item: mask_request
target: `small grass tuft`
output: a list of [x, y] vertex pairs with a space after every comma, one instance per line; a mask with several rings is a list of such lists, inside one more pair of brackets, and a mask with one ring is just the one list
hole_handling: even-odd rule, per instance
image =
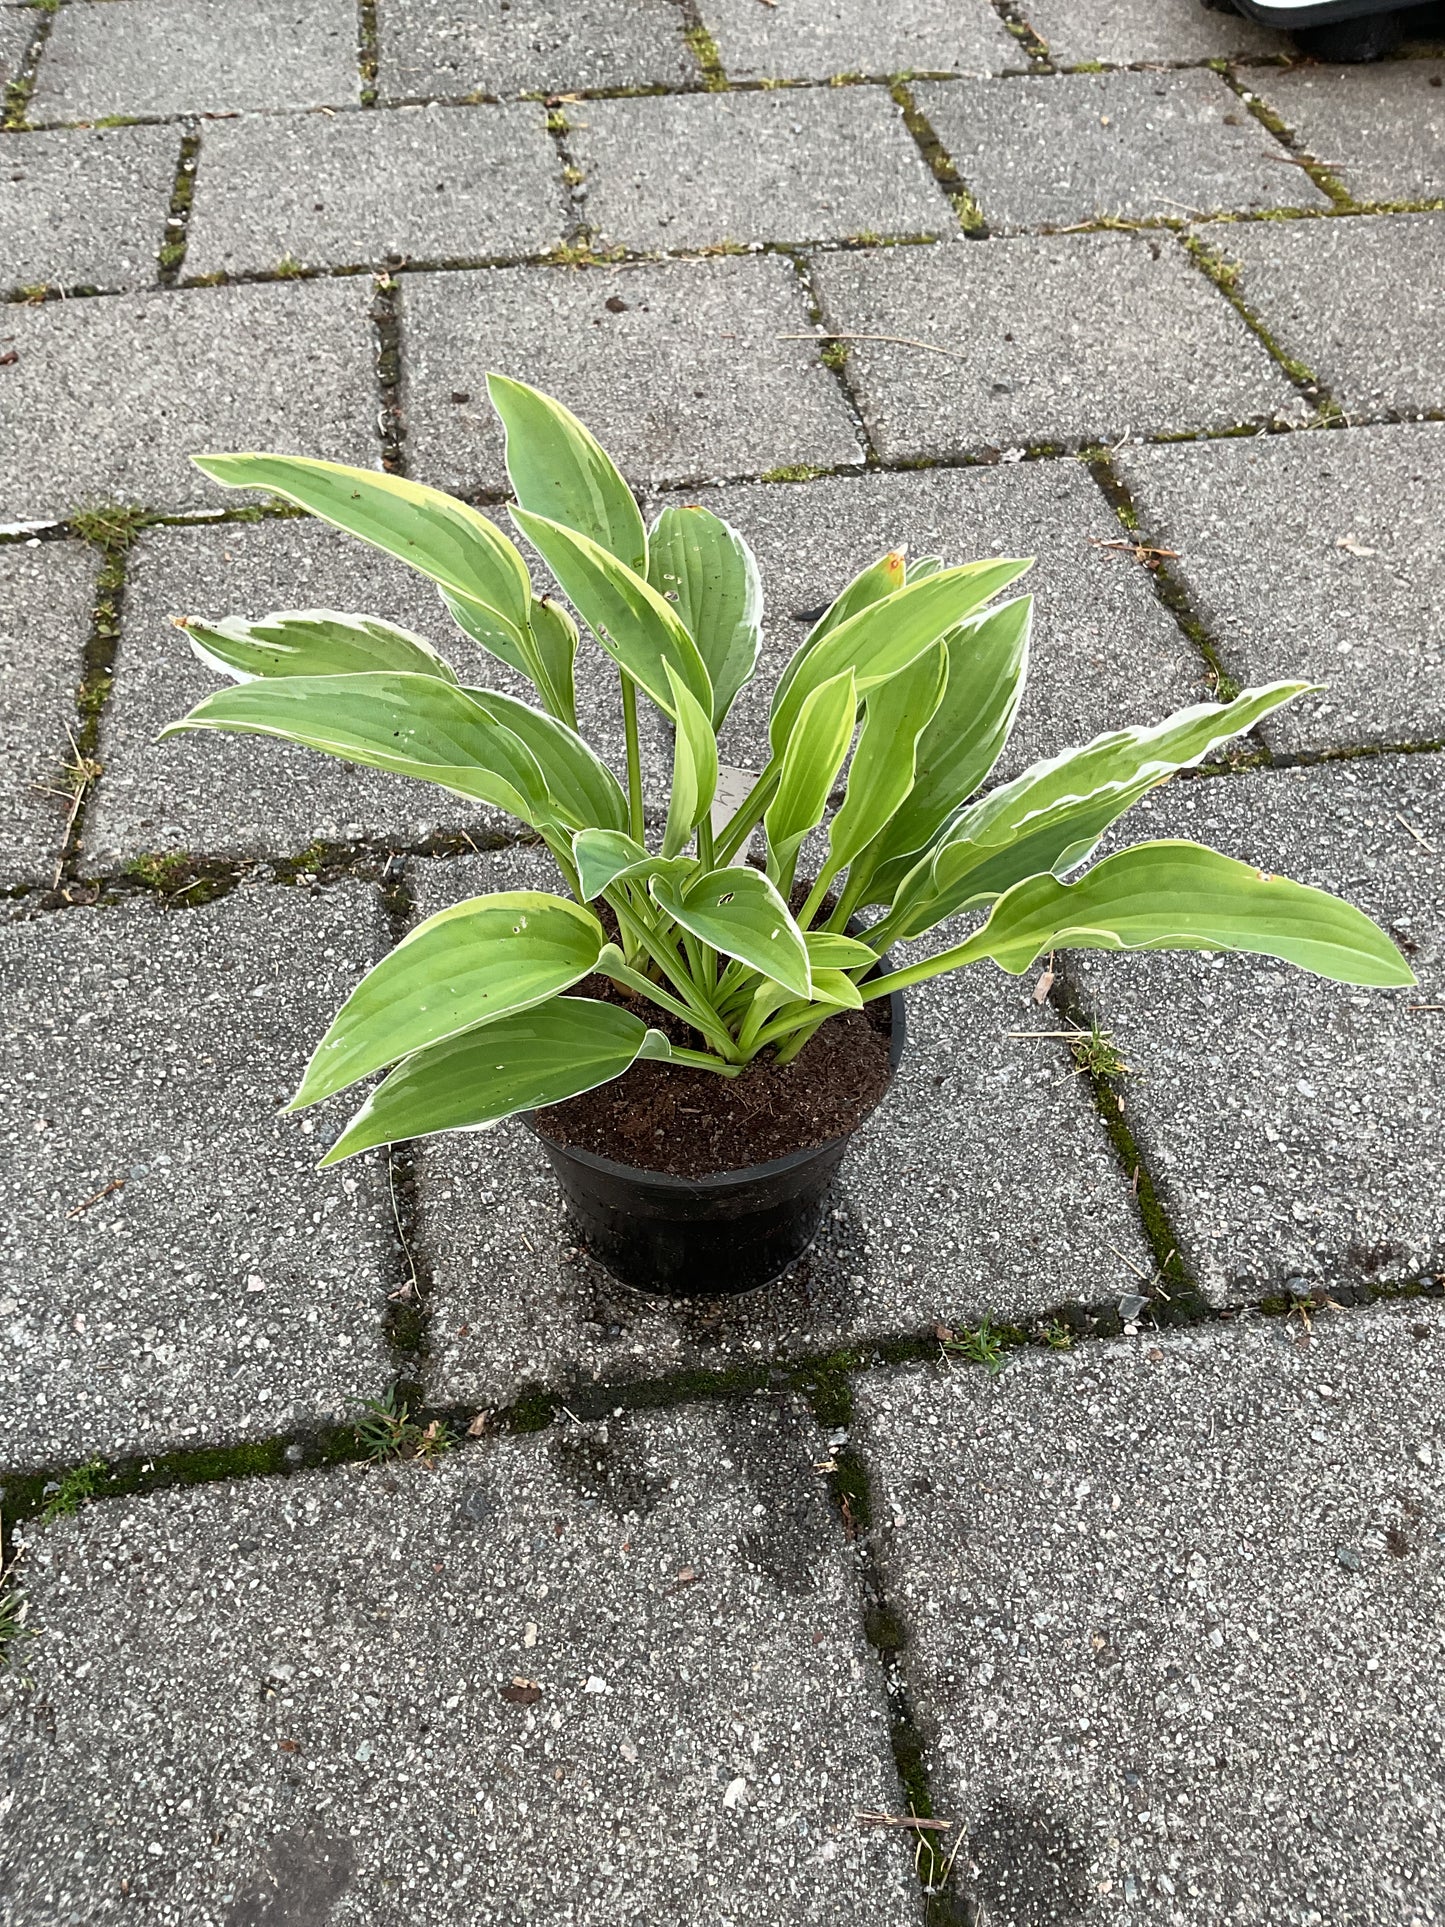
[[304, 277], [307, 271], [304, 265], [288, 252], [280, 260], [273, 271], [277, 279], [295, 279]]
[[1071, 1349], [1074, 1342], [1074, 1335], [1070, 1328], [1061, 1318], [1055, 1317], [1047, 1322], [1041, 1329], [1041, 1336], [1044, 1342], [1051, 1350], [1066, 1351]]
[[407, 1402], [394, 1391], [389, 1391], [383, 1398], [361, 1402], [361, 1416], [355, 1425], [356, 1436], [364, 1457], [371, 1460], [405, 1459], [433, 1464], [451, 1448], [452, 1439], [440, 1420], [433, 1420], [424, 1426], [413, 1419]]
[[821, 351], [820, 358], [824, 365], [836, 373], [841, 373], [847, 365], [849, 350], [848, 344], [840, 340], [834, 340], [826, 343]]
[[1102, 1030], [1095, 1020], [1087, 1033], [1081, 1032], [1069, 1045], [1078, 1069], [1097, 1077], [1111, 1077], [1132, 1073], [1132, 1067], [1126, 1063], [1114, 1044], [1112, 1034]]
[[1001, 1373], [1008, 1365], [1009, 1339], [986, 1318], [977, 1328], [952, 1329], [940, 1327], [937, 1335], [945, 1357], [961, 1359], [968, 1363], [980, 1366], [992, 1376]]
[[107, 1476], [109, 1468], [105, 1460], [98, 1456], [80, 1465], [70, 1468], [61, 1475], [55, 1491], [47, 1500], [40, 1514], [41, 1523], [46, 1523], [78, 1512], [82, 1506], [92, 1500]]

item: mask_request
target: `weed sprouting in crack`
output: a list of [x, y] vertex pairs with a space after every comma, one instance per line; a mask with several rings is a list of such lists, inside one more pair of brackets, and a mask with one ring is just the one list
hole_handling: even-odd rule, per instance
[[354, 1429], [361, 1458], [368, 1460], [418, 1460], [427, 1465], [435, 1464], [453, 1445], [452, 1436], [444, 1420], [436, 1416], [423, 1423], [413, 1415], [413, 1406], [399, 1389], [392, 1389], [378, 1398], [362, 1401]]
[[109, 1467], [104, 1457], [96, 1456], [85, 1462], [69, 1468], [61, 1474], [40, 1515], [43, 1524], [61, 1517], [73, 1515], [90, 1502], [104, 1489]]
[[934, 177], [947, 195], [966, 235], [981, 240], [989, 235], [989, 226], [981, 208], [961, 176], [937, 132], [919, 107], [911, 90], [903, 81], [897, 81], [890, 86], [889, 92], [902, 113], [907, 129]]

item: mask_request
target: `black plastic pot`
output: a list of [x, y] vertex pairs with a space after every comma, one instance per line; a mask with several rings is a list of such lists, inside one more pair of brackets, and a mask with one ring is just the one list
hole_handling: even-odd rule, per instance
[[[852, 1138], [849, 1134], [759, 1165], [694, 1180], [646, 1170], [554, 1142], [537, 1130], [530, 1115], [526, 1117], [554, 1170], [570, 1217], [594, 1256], [615, 1276], [633, 1287], [673, 1296], [733, 1295], [773, 1280], [805, 1251], [821, 1225], [829, 1189]], [[890, 1071], [896, 1071], [907, 1037], [903, 994], [890, 996]]]

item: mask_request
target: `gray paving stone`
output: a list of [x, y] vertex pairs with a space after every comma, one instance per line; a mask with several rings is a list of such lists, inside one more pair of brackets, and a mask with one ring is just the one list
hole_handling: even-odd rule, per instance
[[28, 57], [31, 44], [39, 17], [32, 8], [0, 4], [0, 88], [4, 87], [17, 77], [21, 67]]
[[0, 271], [8, 287], [127, 288], [154, 284], [179, 152], [179, 136], [171, 127], [134, 126], [100, 130], [37, 132], [7, 142], [0, 154], [0, 178], [7, 183], [0, 212]]
[[1445, 426], [1402, 424], [1340, 433], [1279, 436], [1122, 453], [1118, 460], [1151, 540], [1177, 552], [1170, 566], [1186, 587], [1232, 674], [1250, 683], [1301, 675], [1327, 685], [1322, 694], [1302, 699], [1262, 726], [1267, 742], [1287, 754], [1334, 747], [1445, 741], [1445, 648], [1433, 613], [1445, 588], [1438, 505], [1445, 490]]
[[485, 374], [492, 369], [539, 385], [581, 414], [629, 478], [641, 484], [762, 473], [780, 465], [861, 463], [862, 454], [837, 386], [808, 341], [784, 339], [809, 327], [802, 289], [786, 260], [771, 257], [672, 262], [611, 269], [501, 269], [407, 279], [402, 293], [408, 464], [417, 478], [461, 493], [505, 484], [500, 431], [486, 399]]
[[[836, 1203], [815, 1247], [784, 1279], [755, 1293], [715, 1303], [649, 1298], [616, 1282], [575, 1245], [541, 1151], [522, 1126], [427, 1141], [419, 1158], [421, 1237], [433, 1281], [428, 1392], [437, 1401], [489, 1404], [511, 1400], [526, 1386], [640, 1379], [683, 1368], [711, 1369], [834, 1348], [997, 1314], [1026, 1317], [1067, 1299], [1117, 1298], [1147, 1261], [1126, 1188], [1072, 1061], [1057, 1043], [1005, 1034], [1045, 1030], [1027, 985], [988, 969], [937, 981], [909, 995], [909, 1042], [896, 1083], [849, 1153]], [[491, 889], [558, 887], [546, 857], [515, 851], [450, 864], [418, 863], [412, 871], [419, 916]]]
[[1292, 53], [1293, 41], [1231, 11], [1208, 11], [1196, 0], [1028, 0], [1027, 19], [1047, 45], [1054, 62], [1064, 66], [1092, 61], [1116, 63], [1185, 60]]
[[79, 544], [0, 545], [0, 794], [5, 802], [0, 818], [0, 873], [7, 881], [51, 879], [63, 848], [70, 782], [62, 767], [74, 756], [66, 731], [78, 729], [76, 699], [91, 622], [96, 566], [92, 553]]
[[242, 856], [297, 853], [314, 840], [355, 841], [368, 837], [411, 844], [439, 831], [502, 827], [502, 817], [430, 785], [369, 771], [262, 739], [207, 735], [156, 741], [159, 730], [221, 684], [221, 678], [198, 661], [171, 617], [255, 616], [285, 608], [340, 608], [379, 616], [427, 636], [475, 681], [515, 688], [518, 680], [459, 633], [429, 585], [414, 572], [313, 521], [285, 520], [246, 525], [153, 530], [132, 550], [113, 690], [103, 718], [101, 748], [105, 771], [89, 813], [84, 859], [95, 870], [111, 869], [149, 851]]
[[920, 84], [914, 95], [993, 229], [1008, 230], [1066, 226], [1104, 216], [1173, 218], [1225, 209], [1327, 208], [1330, 201], [1299, 168], [1284, 163], [1283, 152], [1218, 75], [1206, 69], [1172, 72], [1103, 72], [1000, 81], [966, 80]]
[[999, 769], [1003, 774], [1123, 722], [1150, 721], [1203, 696], [1200, 660], [1151, 590], [1147, 573], [1126, 555], [1099, 546], [1121, 538], [1119, 525], [1087, 471], [1066, 460], [964, 470], [934, 470], [819, 479], [799, 485], [749, 485], [703, 492], [697, 499], [739, 529], [759, 557], [765, 596], [765, 641], [758, 680], [741, 693], [722, 738], [725, 761], [758, 769], [767, 755], [766, 717], [775, 681], [820, 611], [855, 573], [902, 541], [913, 555], [940, 553], [951, 563], [1000, 553], [1038, 557], [1021, 586], [1037, 596], [1030, 676], [1021, 719]]
[[379, 87], [383, 97], [458, 96], [475, 91], [498, 95], [637, 86], [683, 86], [700, 82], [700, 71], [684, 40], [685, 19], [670, 0], [455, 0], [443, 11], [430, 0], [390, 0], [380, 11]]
[[1408, 416], [1445, 409], [1445, 343], [1438, 321], [1445, 284], [1445, 213], [1241, 225], [1231, 228], [1219, 251], [1241, 263], [1240, 292], [1284, 349], [1306, 363], [1351, 416], [1391, 412]]
[[185, 268], [187, 277], [271, 269], [287, 257], [309, 266], [377, 264], [389, 259], [454, 260], [544, 252], [563, 241], [568, 225], [556, 149], [546, 132], [542, 106], [531, 104], [396, 110], [362, 114], [256, 118], [205, 126]]
[[[337, 1927], [589, 1922], [779, 1922], [791, 1927], [900, 1927], [923, 1919], [909, 1851], [896, 1832], [858, 1824], [858, 1813], [900, 1810], [880, 1676], [863, 1638], [852, 1564], [815, 1465], [828, 1451], [821, 1433], [789, 1408], [767, 1401], [656, 1413], [467, 1447], [439, 1467], [354, 1468], [177, 1491], [100, 1506], [34, 1533], [24, 1566], [40, 1636], [0, 1685], [12, 1785], [1, 1867], [17, 1920], [110, 1921], [140, 1902], [160, 1927], [224, 1927], [288, 1919]], [[155, 1574], [164, 1569], [170, 1611], [156, 1613]]]
[[347, 0], [249, 0], [241, 7], [228, 0], [86, 0], [57, 12], [43, 55], [29, 117], [34, 121], [80, 120], [111, 115], [165, 115], [357, 104], [360, 96], [356, 11]]
[[569, 109], [572, 151], [586, 178], [588, 220], [604, 242], [635, 249], [686, 248], [722, 241], [799, 241], [957, 232], [953, 212], [909, 134], [898, 107], [882, 89], [851, 87], [588, 101]]
[[1185, 835], [1266, 869], [1341, 894], [1381, 922], [1405, 950], [1420, 982], [1411, 991], [1385, 992], [1330, 985], [1270, 960], [1193, 956], [1120, 958], [1079, 952], [1067, 961], [1084, 997], [1139, 1074], [1129, 1084], [1128, 1119], [1153, 1172], [1182, 1253], [1211, 1297], [1223, 1301], [1279, 1288], [1295, 1274], [1323, 1283], [1402, 1278], [1445, 1268], [1439, 1177], [1445, 1059], [1445, 786], [1440, 755], [1370, 759], [1177, 785], [1130, 816], [1124, 841]]
[[[235, 505], [235, 497], [203, 477], [188, 458], [207, 449], [272, 448], [365, 465], [377, 460], [373, 330], [369, 318], [370, 284], [363, 278], [158, 292], [35, 306], [13, 305], [0, 312], [0, 358], [15, 357], [0, 369], [0, 522], [53, 519], [96, 500], [133, 502], [173, 510]], [[87, 4], [129, 5], [132, 0], [87, 0]]]
[[969, 0], [958, 6], [943, 0], [896, 0], [883, 10], [864, 0], [783, 0], [769, 8], [760, 8], [756, 0], [704, 0], [702, 14], [715, 39], [724, 69], [732, 80], [771, 78], [821, 79], [843, 74], [887, 75], [915, 71], [1001, 72], [1026, 67], [1027, 54], [985, 0]]
[[[461, 635], [427, 581], [403, 566], [311, 520], [282, 520], [250, 525], [158, 530], [143, 536], [132, 553], [113, 691], [103, 720], [101, 752], [106, 768], [88, 816], [84, 858], [93, 870], [112, 869], [143, 853], [177, 851], [235, 856], [296, 854], [315, 840], [415, 844], [436, 833], [469, 831], [484, 837], [522, 832], [515, 818], [439, 789], [257, 738], [205, 735], [156, 741], [157, 733], [219, 684], [170, 622], [173, 615], [258, 615], [279, 609], [328, 607], [381, 616], [426, 637], [452, 661], [465, 682], [536, 701], [529, 683]], [[617, 674], [595, 645], [583, 645], [578, 664], [579, 719], [588, 738], [619, 770], [626, 768]], [[661, 796], [660, 727], [645, 725], [651, 798]]]
[[1312, 63], [1278, 73], [1256, 76], [1261, 91], [1308, 151], [1327, 162], [1358, 202], [1421, 200], [1445, 195], [1445, 61], [1424, 59], [1330, 68]]
[[979, 1372], [878, 1374], [860, 1387], [863, 1438], [878, 1481], [886, 1567], [911, 1637], [902, 1658], [929, 1733], [935, 1807], [963, 1830], [955, 1870], [966, 1899], [998, 1927], [1129, 1920], [1193, 1927], [1228, 1921], [1426, 1923], [1440, 1916], [1442, 1714], [1434, 1685], [1445, 1592], [1440, 1376], [1445, 1324], [1434, 1302], [1315, 1318], [1307, 1335], [1295, 1320], [1081, 1348], [1068, 1357], [1030, 1356], [994, 1380]]
[[345, 1416], [354, 1397], [377, 1395], [392, 1375], [382, 1328], [391, 1232], [382, 1168], [372, 1159], [318, 1176], [314, 1163], [342, 1109], [299, 1122], [276, 1114], [338, 1002], [386, 943], [375, 893], [349, 884], [327, 893], [255, 888], [185, 912], [137, 902], [106, 910], [70, 909], [0, 926], [9, 1073], [0, 1096], [0, 1201], [3, 1205], [0, 1308], [8, 1343], [0, 1372], [0, 1459], [13, 1467], [155, 1451]]
[[[1043, 441], [1070, 443], [1297, 416], [1303, 406], [1244, 322], [1195, 270], [1168, 235], [1103, 233], [817, 256], [815, 270], [829, 328], [896, 339], [853, 342], [848, 360], [865, 421], [883, 458], [946, 457]], [[902, 345], [899, 336], [930, 346]]]

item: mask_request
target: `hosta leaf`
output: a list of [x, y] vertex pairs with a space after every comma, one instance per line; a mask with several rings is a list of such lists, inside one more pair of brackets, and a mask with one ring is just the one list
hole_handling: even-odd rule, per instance
[[625, 827], [628, 819], [627, 801], [613, 773], [574, 729], [517, 699], [495, 691], [468, 688], [465, 692], [481, 710], [523, 742], [540, 768], [554, 819], [572, 831], [594, 827], [616, 830]]
[[575, 662], [579, 640], [577, 626], [566, 609], [552, 597], [534, 598], [530, 606], [528, 624], [540, 671], [536, 679], [552, 713], [572, 728], [576, 729]]
[[851, 970], [863, 965], [870, 965], [877, 960], [877, 952], [865, 943], [843, 934], [824, 931], [809, 930], [804, 933], [811, 967], [815, 975], [820, 968], [829, 969]]
[[860, 697], [907, 666], [929, 646], [1032, 565], [1026, 560], [1001, 559], [974, 563], [942, 571], [903, 588], [882, 601], [870, 603], [834, 629], [812, 648], [805, 643], [802, 663], [795, 658], [775, 697], [770, 725], [770, 739], [775, 756], [784, 748], [807, 694], [848, 667], [854, 671]]
[[491, 608], [443, 590], [442, 598], [449, 612], [463, 632], [481, 647], [519, 673], [534, 681], [535, 664], [529, 656], [524, 636]]
[[769, 875], [785, 889], [790, 887], [799, 848], [807, 834], [821, 822], [833, 785], [846, 757], [854, 732], [857, 707], [856, 686], [851, 668], [807, 693], [799, 711], [798, 721], [783, 752], [776, 791], [765, 815]]
[[672, 859], [684, 849], [699, 822], [708, 815], [717, 786], [718, 772], [717, 744], [710, 717], [680, 681], [670, 664], [665, 664], [674, 704], [675, 732], [673, 779], [663, 841], [663, 858]]
[[694, 639], [709, 673], [713, 689], [712, 726], [720, 729], [737, 692], [752, 676], [761, 642], [762, 590], [755, 559], [741, 536], [719, 517], [698, 506], [664, 508], [654, 524], [649, 541], [648, 581], [668, 601]]
[[271, 679], [227, 688], [208, 696], [184, 718], [161, 731], [162, 738], [187, 730], [252, 733], [288, 741], [367, 766], [432, 782], [462, 795], [491, 803], [540, 828], [552, 821], [541, 770], [526, 745], [460, 689], [435, 677], [400, 673], [377, 673], [369, 675]]
[[888, 823], [913, 787], [916, 745], [920, 735], [940, 705], [950, 673], [948, 651], [942, 639], [923, 652], [907, 668], [877, 687], [867, 698], [864, 722], [850, 766], [845, 797], [831, 822], [829, 832], [829, 868], [835, 871], [852, 861]]
[[705, 943], [772, 978], [803, 1000], [812, 995], [808, 954], [803, 935], [774, 885], [760, 872], [745, 866], [732, 866], [702, 874], [681, 887], [662, 877], [654, 877], [651, 887], [654, 898], [667, 915]]
[[775, 687], [771, 708], [775, 712], [787, 695], [792, 683], [814, 649], [832, 632], [863, 609], [885, 599], [904, 586], [906, 579], [906, 560], [902, 548], [890, 551], [858, 574], [823, 612], [786, 666]]
[[606, 938], [593, 914], [557, 895], [517, 890], [477, 897], [446, 909], [416, 927], [364, 977], [341, 1008], [313, 1056], [289, 1109], [303, 1109], [400, 1058], [475, 1026], [541, 1003], [580, 981], [594, 968]]
[[640, 574], [647, 569], [647, 540], [641, 513], [623, 477], [586, 427], [563, 405], [527, 385], [496, 374], [487, 375], [489, 396], [505, 428], [507, 472], [520, 507], [583, 535]]
[[286, 498], [328, 522], [405, 561], [452, 593], [487, 604], [517, 630], [525, 620], [532, 587], [525, 563], [514, 545], [487, 517], [445, 493], [395, 475], [301, 457], [242, 453], [194, 456], [197, 467], [226, 486], [262, 490]]
[[852, 979], [836, 968], [825, 967], [821, 969], [814, 967], [812, 971], [812, 1001], [836, 1005], [841, 1008], [861, 1008], [863, 1003], [862, 995]]
[[536, 547], [605, 650], [669, 716], [673, 714], [671, 686], [665, 669], [668, 663], [707, 714], [712, 712], [712, 691], [707, 669], [694, 641], [669, 604], [646, 581], [595, 542], [558, 523], [519, 508], [512, 511], [516, 523]]
[[562, 996], [529, 1010], [504, 1017], [427, 1048], [403, 1060], [367, 1099], [321, 1162], [328, 1166], [376, 1145], [435, 1134], [443, 1130], [484, 1128], [515, 1112], [560, 1102], [619, 1076], [640, 1056], [665, 1060], [671, 1053], [666, 1038], [627, 1010], [606, 1002]]
[[1029, 877], [996, 901], [983, 928], [949, 955], [960, 965], [988, 956], [1013, 975], [1023, 974], [1039, 956], [1052, 949], [1200, 949], [1250, 952], [1281, 959], [1337, 981], [1372, 986], [1409, 986], [1415, 975], [1390, 939], [1359, 910], [1326, 892], [1274, 876], [1197, 844], [1160, 839], [1112, 855], [1071, 885], [1048, 875]]
[[573, 838], [573, 855], [578, 871], [583, 897], [590, 902], [617, 881], [643, 881], [655, 875], [663, 875], [678, 883], [699, 869], [696, 860], [689, 858], [666, 859], [651, 854], [627, 835], [616, 831], [584, 830]]
[[904, 875], [993, 768], [1010, 735], [1026, 680], [1033, 598], [1017, 597], [959, 626], [945, 638], [949, 667], [943, 699], [916, 745], [913, 786], [904, 802], [862, 856], [849, 880], [850, 899], [857, 904], [890, 902]]
[[255, 620], [228, 618], [214, 625], [188, 618], [180, 622], [196, 655], [207, 665], [239, 682], [263, 678], [400, 671], [428, 675], [456, 684], [455, 672], [424, 639], [376, 618], [321, 610], [276, 612]]
[[1106, 829], [1147, 792], [1179, 769], [1199, 764], [1215, 745], [1244, 730], [1309, 687], [1303, 683], [1280, 683], [1245, 691], [1227, 704], [1196, 704], [1157, 725], [1108, 733], [1080, 748], [1038, 763], [971, 805], [957, 817], [941, 843], [902, 879], [885, 922], [888, 936], [914, 937], [967, 905], [1002, 893], [1024, 877], [1074, 867], [1090, 855]]

